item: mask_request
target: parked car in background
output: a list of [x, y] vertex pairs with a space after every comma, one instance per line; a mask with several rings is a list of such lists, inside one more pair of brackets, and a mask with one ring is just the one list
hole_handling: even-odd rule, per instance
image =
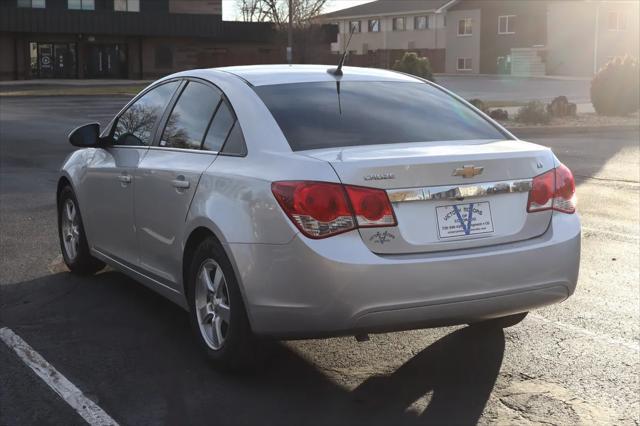
[[521, 141], [471, 105], [441, 87], [414, 77], [389, 71], [345, 67], [341, 76], [324, 66], [250, 66], [180, 72], [155, 82], [133, 99], [100, 134], [97, 123], [77, 128], [69, 138], [79, 148], [63, 164], [57, 193], [61, 247], [65, 263], [75, 273], [95, 273], [107, 263], [187, 309], [199, 344], [218, 365], [237, 368], [255, 355], [256, 335], [287, 339], [373, 333], [458, 324], [482, 323], [499, 328], [520, 322], [529, 310], [563, 301], [575, 291], [580, 254], [580, 222], [575, 210], [575, 186], [572, 174], [547, 148]]

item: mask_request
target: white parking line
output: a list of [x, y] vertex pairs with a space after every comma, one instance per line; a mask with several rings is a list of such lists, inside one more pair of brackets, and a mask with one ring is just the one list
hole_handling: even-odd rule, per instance
[[51, 365], [29, 345], [9, 328], [4, 327], [0, 329], [0, 339], [17, 354], [20, 359], [28, 366], [53, 390], [85, 420], [89, 425], [118, 425], [118, 423], [96, 404], [88, 398], [72, 383]]

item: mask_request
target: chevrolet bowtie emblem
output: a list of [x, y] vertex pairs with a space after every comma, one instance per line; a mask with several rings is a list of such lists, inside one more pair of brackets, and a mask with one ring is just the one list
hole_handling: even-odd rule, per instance
[[483, 172], [484, 168], [482, 167], [476, 167], [473, 165], [466, 165], [460, 168], [456, 168], [453, 173], [453, 176], [460, 176], [464, 178], [471, 178], [475, 176], [479, 175]]

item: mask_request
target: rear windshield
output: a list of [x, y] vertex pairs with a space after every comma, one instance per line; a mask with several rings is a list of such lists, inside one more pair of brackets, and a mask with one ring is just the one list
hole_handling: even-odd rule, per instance
[[448, 94], [426, 83], [412, 82], [345, 82], [339, 83], [329, 82], [317, 82], [259, 86], [254, 88], [274, 117], [294, 151], [312, 149], [381, 144], [481, 139], [492, 140], [505, 139], [505, 135], [474, 111]]

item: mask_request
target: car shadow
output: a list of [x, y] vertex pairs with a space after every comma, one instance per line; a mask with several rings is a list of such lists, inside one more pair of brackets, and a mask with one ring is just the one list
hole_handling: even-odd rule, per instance
[[[475, 327], [462, 328], [438, 340], [414, 356], [391, 374], [371, 376], [353, 391], [333, 381], [318, 368], [284, 344], [277, 342], [269, 344], [271, 363], [260, 371], [242, 374], [221, 373], [211, 367], [194, 342], [185, 311], [119, 273], [108, 270], [93, 277], [79, 277], [65, 272], [14, 285], [2, 286], [0, 325], [10, 327], [121, 424], [364, 424], [474, 424], [480, 418], [500, 371], [505, 345], [503, 332]], [[416, 400], [430, 397], [430, 402], [418, 412], [408, 409]]]

